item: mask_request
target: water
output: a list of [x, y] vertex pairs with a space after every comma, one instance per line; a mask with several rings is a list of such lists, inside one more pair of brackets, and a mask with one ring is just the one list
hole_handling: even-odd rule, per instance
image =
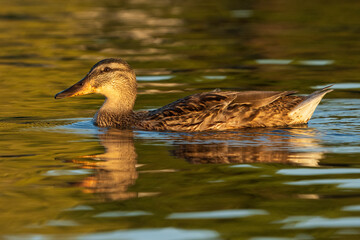
[[[357, 239], [360, 235], [360, 172], [359, 161], [360, 151], [359, 48], [359, 3], [354, 1], [272, 1], [182, 1], [74, 1], [15, 1], [1, 1], [0, 18], [0, 94], [2, 102], [0, 150], [0, 234], [3, 239], [162, 239], [166, 240], [223, 239], [277, 240], [292, 239]], [[94, 63], [104, 57], [123, 56], [136, 70], [140, 87], [135, 109], [153, 109], [190, 94], [216, 88], [236, 90], [297, 90], [301, 93], [309, 93], [328, 84], [334, 84], [334, 91], [326, 95], [308, 125], [289, 128], [255, 129], [224, 132], [186, 133], [108, 130], [95, 128], [89, 121], [104, 99], [95, 95], [59, 100], [53, 100], [53, 95], [81, 79]]]

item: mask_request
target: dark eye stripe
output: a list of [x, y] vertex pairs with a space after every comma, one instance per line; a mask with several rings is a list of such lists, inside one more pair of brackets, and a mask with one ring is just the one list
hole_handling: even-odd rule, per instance
[[128, 72], [131, 70], [127, 69], [119, 68], [114, 68], [106, 67], [102, 70], [100, 71], [103, 72], [108, 72], [119, 71]]

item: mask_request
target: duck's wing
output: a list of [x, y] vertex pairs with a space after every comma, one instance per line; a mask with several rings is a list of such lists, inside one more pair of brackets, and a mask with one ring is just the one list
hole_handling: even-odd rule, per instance
[[154, 111], [150, 111], [147, 116], [142, 122], [144, 128], [156, 130], [195, 131], [199, 131], [207, 129], [211, 129], [212, 125], [224, 123], [232, 118], [245, 119], [250, 118], [252, 114], [256, 112], [257, 109], [269, 105], [280, 97], [290, 95], [296, 93], [293, 91], [286, 91], [282, 92], [274, 91], [246, 91], [242, 92], [224, 91], [215, 91], [196, 94], [180, 99]]
[[268, 105], [276, 100], [281, 97], [291, 95], [296, 93], [296, 91], [281, 91], [283, 92], [275, 91], [248, 91], [244, 92], [237, 92], [236, 97], [232, 103], [234, 104], [247, 105], [252, 107], [253, 108], [259, 108]]

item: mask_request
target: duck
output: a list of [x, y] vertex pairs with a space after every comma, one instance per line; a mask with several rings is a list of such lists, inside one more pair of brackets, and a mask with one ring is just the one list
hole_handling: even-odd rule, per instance
[[93, 93], [105, 95], [105, 101], [93, 118], [94, 125], [104, 128], [131, 129], [157, 131], [182, 131], [186, 132], [209, 131], [223, 131], [248, 128], [283, 127], [294, 125], [307, 124], [324, 95], [332, 91], [331, 84], [306, 96], [295, 95], [296, 91], [224, 91], [217, 89], [213, 91], [197, 93], [177, 100], [155, 110], [143, 111], [133, 111], [137, 93], [137, 85], [135, 72], [127, 62], [121, 58], [108, 58], [97, 62], [81, 80], [68, 88], [56, 94], [54, 99], [60, 99]]

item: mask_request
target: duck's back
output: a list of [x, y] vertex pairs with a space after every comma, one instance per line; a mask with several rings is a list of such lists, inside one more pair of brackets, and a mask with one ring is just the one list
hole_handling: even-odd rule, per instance
[[291, 96], [296, 92], [292, 91], [277, 92], [275, 91], [247, 91], [243, 92], [225, 91], [215, 91], [196, 94], [180, 99], [154, 111], [149, 111], [146, 115], [142, 115], [142, 119], [136, 123], [137, 128], [149, 130], [191, 131], [218, 130], [227, 130], [251, 127], [263, 127], [284, 126], [289, 125], [292, 120], [288, 115], [292, 109], [305, 99], [305, 97], [295, 96]]

